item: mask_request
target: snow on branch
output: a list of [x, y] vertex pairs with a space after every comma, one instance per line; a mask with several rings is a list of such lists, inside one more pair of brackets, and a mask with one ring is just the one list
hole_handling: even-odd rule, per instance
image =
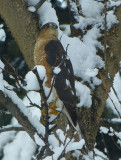
[[11, 126], [6, 126], [8, 127], [1, 127], [0, 129], [0, 133], [8, 131], [26, 131], [22, 128], [24, 127]]
[[41, 123], [40, 125], [39, 119], [36, 118], [38, 117], [31, 117], [31, 113], [29, 111], [24, 105], [22, 101], [13, 90], [13, 87], [11, 86], [4, 80], [3, 79], [2, 70], [3, 72], [4, 66], [3, 64], [0, 60], [0, 67], [1, 67], [0, 71], [1, 83], [2, 81], [0, 88], [0, 100], [1, 98], [0, 104], [3, 108], [7, 108], [10, 113], [14, 116], [23, 127], [24, 130], [29, 134], [31, 138], [35, 141], [34, 136], [36, 133], [42, 140], [43, 141], [44, 139], [45, 129], [43, 125]]
[[[27, 73], [27, 75], [24, 80], [19, 76], [14, 68], [9, 64], [8, 64], [10, 68], [11, 68], [13, 72], [6, 71], [4, 68], [4, 64], [1, 62], [0, 68], [1, 86], [0, 97], [1, 101], [0, 102], [0, 106], [7, 108], [10, 113], [16, 118], [21, 126], [15, 125], [10, 125], [0, 128], [0, 132], [15, 131], [26, 131], [29, 135], [34, 141], [38, 147], [38, 152], [36, 156], [36, 159], [38, 160], [43, 158], [44, 160], [44, 155], [47, 155], [46, 156], [45, 160], [48, 156], [48, 154], [52, 155], [48, 157], [50, 157], [54, 159], [59, 159], [65, 157], [65, 155], [69, 152], [76, 151], [80, 150], [80, 152], [85, 144], [84, 138], [83, 140], [82, 138], [79, 142], [74, 140], [74, 138], [70, 139], [68, 136], [67, 131], [69, 130], [69, 126], [68, 125], [65, 133], [60, 129], [57, 130], [55, 135], [53, 132], [56, 126], [54, 123], [55, 117], [54, 119], [50, 121], [49, 118], [48, 111], [49, 113], [49, 107], [47, 102], [51, 95], [51, 93], [52, 89], [51, 88], [47, 95], [46, 90], [43, 85], [45, 78], [45, 69], [41, 66], [36, 66], [32, 71], [32, 72]], [[37, 104], [32, 101], [29, 97], [29, 93], [26, 97], [31, 105], [31, 107], [28, 106], [23, 103], [24, 101], [21, 100], [14, 91], [15, 89], [15, 85], [14, 87], [10, 85], [3, 79], [4, 75], [3, 72], [8, 74], [16, 83], [16, 90], [24, 91], [24, 92], [29, 90], [29, 85], [30, 87], [33, 83], [37, 84], [31, 88], [33, 90], [41, 95], [41, 101]], [[40, 115], [38, 116], [31, 112], [31, 108], [36, 108], [41, 111], [44, 106], [45, 113], [44, 126], [41, 122]], [[39, 87], [36, 91], [36, 85]], [[23, 84], [22, 86], [22, 81], [24, 82], [25, 86]], [[47, 149], [49, 152], [46, 153]], [[33, 76], [34, 78], [30, 77]]]

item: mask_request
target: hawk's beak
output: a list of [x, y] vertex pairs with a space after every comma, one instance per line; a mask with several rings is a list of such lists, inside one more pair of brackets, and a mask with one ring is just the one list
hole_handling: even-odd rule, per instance
[[56, 29], [59, 27], [56, 25], [53, 27]]

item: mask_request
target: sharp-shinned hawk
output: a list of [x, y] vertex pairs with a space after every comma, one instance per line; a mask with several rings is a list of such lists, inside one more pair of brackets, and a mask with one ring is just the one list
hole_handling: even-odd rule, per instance
[[[80, 131], [87, 144], [87, 140], [85, 132], [82, 126], [81, 119], [76, 107], [76, 96], [75, 83], [73, 69], [72, 64], [69, 58], [67, 58], [67, 54], [63, 47], [61, 43], [58, 39], [58, 28], [56, 24], [54, 23], [47, 23], [41, 27], [40, 33], [35, 46], [34, 53], [34, 57], [35, 65], [41, 65], [45, 67], [46, 71], [47, 81], [45, 82], [45, 86], [49, 88], [51, 88], [53, 76], [55, 76], [54, 86], [54, 90], [55, 88], [57, 98], [62, 101], [66, 111], [66, 114], [69, 120], [73, 126], [74, 128], [78, 128]], [[55, 75], [53, 71], [53, 70], [55, 67], [59, 67], [60, 69], [59, 73]], [[50, 107], [50, 113], [54, 114], [55, 113], [57, 115], [58, 112], [54, 112], [52, 110], [51, 111], [52, 107]], [[56, 106], [53, 105], [54, 109], [56, 109]]]

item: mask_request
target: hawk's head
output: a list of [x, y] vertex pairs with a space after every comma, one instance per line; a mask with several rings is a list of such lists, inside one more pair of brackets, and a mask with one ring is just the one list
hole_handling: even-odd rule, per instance
[[58, 27], [56, 23], [50, 22], [45, 24], [41, 27], [40, 31], [40, 35], [43, 36], [45, 36], [49, 38], [50, 37], [51, 37], [55, 38], [53, 37], [57, 38], [58, 36]]

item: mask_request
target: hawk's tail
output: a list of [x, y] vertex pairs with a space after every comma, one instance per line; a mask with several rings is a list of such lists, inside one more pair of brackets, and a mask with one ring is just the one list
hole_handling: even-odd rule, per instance
[[88, 142], [86, 133], [84, 128], [82, 122], [80, 115], [76, 109], [76, 107], [73, 107], [73, 105], [65, 103], [64, 104], [65, 108], [64, 106], [64, 111], [68, 119], [74, 128], [79, 132], [81, 137], [79, 138], [83, 138], [85, 141], [86, 148], [89, 150], [89, 143]]

